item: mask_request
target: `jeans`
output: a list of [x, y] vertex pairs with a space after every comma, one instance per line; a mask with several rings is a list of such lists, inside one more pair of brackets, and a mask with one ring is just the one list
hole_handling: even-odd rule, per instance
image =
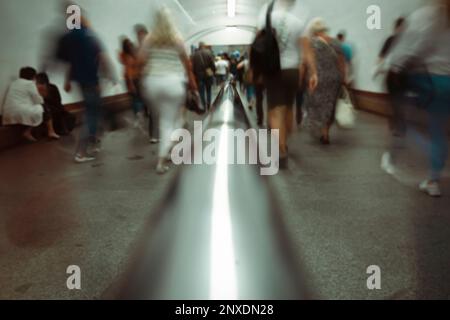
[[212, 94], [211, 90], [212, 86], [212, 78], [210, 79], [206, 78], [208, 79], [200, 79], [198, 82], [199, 91], [201, 99], [202, 102], [206, 109], [209, 109], [211, 105], [211, 98]]
[[133, 82], [136, 91], [134, 92], [130, 92], [130, 94], [132, 101], [132, 108], [135, 115], [136, 115], [143, 111], [144, 109], [144, 105], [142, 100], [140, 80], [134, 80]]
[[450, 114], [450, 76], [436, 75], [427, 76], [421, 75], [412, 76], [411, 82], [421, 91], [421, 96], [425, 97], [428, 102], [425, 106], [429, 114], [429, 129], [431, 141], [429, 148], [429, 155], [431, 170], [430, 176], [431, 180], [436, 181], [440, 180], [443, 171], [448, 157], [448, 138], [447, 131]]
[[131, 104], [132, 104], [133, 113], [136, 115], [143, 111], [143, 104], [139, 96], [138, 95], [133, 93], [134, 94], [130, 94], [132, 100]]
[[91, 86], [81, 86], [81, 92], [84, 100], [85, 110], [85, 121], [80, 132], [80, 136], [78, 145], [77, 149], [77, 153], [86, 154], [89, 141], [96, 141], [98, 128], [98, 124], [100, 116], [101, 100], [100, 91], [97, 85]]
[[255, 89], [254, 85], [247, 85], [246, 88], [247, 100], [249, 103], [255, 98], [256, 92], [255, 94]]

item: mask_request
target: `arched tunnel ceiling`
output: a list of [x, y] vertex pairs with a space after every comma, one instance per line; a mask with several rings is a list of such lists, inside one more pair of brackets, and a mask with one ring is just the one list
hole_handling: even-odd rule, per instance
[[268, 0], [236, 0], [236, 13], [235, 17], [228, 17], [228, 11], [227, 0], [211, 0], [207, 1], [201, 0], [170, 0], [172, 8], [176, 10], [179, 17], [184, 20], [184, 35], [188, 38], [193, 38], [210, 33], [214, 32], [218, 29], [230, 26], [236, 26], [239, 28], [248, 29], [255, 28], [257, 19], [261, 8]]
[[[211, 0], [207, 1], [201, 0], [178, 0], [178, 1], [190, 15], [194, 21], [200, 22], [213, 19], [218, 18], [222, 16], [227, 18], [227, 0]], [[236, 0], [236, 17], [253, 17], [257, 16], [262, 5], [268, 1], [266, 0]]]

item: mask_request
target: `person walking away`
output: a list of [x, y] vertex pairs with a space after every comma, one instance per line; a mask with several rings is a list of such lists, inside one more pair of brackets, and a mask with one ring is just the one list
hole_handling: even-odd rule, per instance
[[[149, 105], [150, 101], [143, 101], [146, 99], [142, 99], [141, 103], [145, 103], [143, 108], [145, 113], [148, 118], [148, 132], [151, 144], [157, 144], [159, 141], [159, 132], [158, 115], [150, 113], [156, 109]], [[148, 30], [146, 26], [142, 24], [138, 24], [134, 26], [135, 36], [136, 34], [137, 43], [135, 46], [137, 53], [141, 50], [144, 40], [148, 34]], [[138, 85], [139, 91], [142, 92], [142, 79], [143, 77], [142, 72], [142, 68], [140, 68], [139, 78]]]
[[229, 72], [229, 65], [227, 61], [220, 57], [219, 56], [219, 60], [215, 63], [216, 70], [217, 82], [218, 86], [222, 86], [226, 80], [228, 72]]
[[71, 92], [72, 88], [72, 81], [78, 84], [84, 101], [85, 111], [85, 122], [81, 130], [74, 160], [78, 163], [83, 163], [95, 160], [95, 156], [87, 150], [91, 146], [94, 152], [99, 152], [98, 126], [101, 110], [101, 98], [99, 82], [99, 75], [100, 69], [105, 70], [107, 75], [113, 83], [118, 83], [114, 76], [106, 55], [97, 37], [86, 18], [82, 16], [81, 28], [71, 30], [61, 38], [59, 42], [57, 55], [59, 59], [69, 64], [69, 69], [66, 75], [66, 79], [64, 88], [66, 92]]
[[[345, 62], [341, 47], [338, 41], [330, 37], [328, 33], [329, 29], [322, 18], [314, 18], [311, 22], [308, 28], [308, 32], [315, 55], [318, 79], [319, 84], [314, 92], [309, 92], [305, 98], [305, 106], [308, 114], [307, 125], [314, 136], [320, 135], [320, 142], [325, 145], [330, 144], [330, 129], [335, 119], [335, 110], [338, 99], [341, 93], [342, 87], [345, 82]], [[306, 74], [311, 72], [307, 69]]]
[[197, 80], [201, 98], [203, 104], [206, 110], [209, 110], [211, 106], [212, 96], [212, 90], [211, 92], [214, 77], [216, 69], [213, 55], [210, 50], [206, 46], [202, 41], [199, 45], [199, 49], [193, 54], [192, 61], [193, 66], [194, 74]]
[[[317, 85], [317, 76], [314, 57], [310, 47], [309, 39], [303, 37], [305, 22], [297, 17], [302, 16], [302, 10], [307, 10], [302, 5], [300, 1], [292, 0], [279, 0], [273, 2], [273, 9], [270, 15], [272, 27], [275, 31], [276, 38], [280, 53], [280, 63], [281, 69], [278, 73], [271, 75], [263, 75], [264, 79], [264, 85], [267, 91], [269, 122], [270, 128], [278, 130], [279, 134], [280, 160], [280, 169], [286, 169], [288, 164], [288, 147], [287, 142], [294, 125], [293, 110], [295, 98], [299, 85], [299, 79], [300, 67], [303, 62], [308, 65], [311, 74], [309, 84], [310, 90], [314, 90]], [[266, 26], [267, 16], [272, 5], [267, 4], [262, 8], [259, 19], [259, 30], [263, 30]], [[255, 74], [256, 79], [261, 75]]]
[[245, 55], [243, 62], [239, 63], [237, 67], [239, 72], [243, 74], [242, 81], [246, 94], [247, 102], [250, 110], [252, 110], [256, 103], [256, 100], [255, 87], [253, 83], [253, 73], [250, 64], [249, 58]]
[[402, 92], [395, 83], [391, 73], [388, 73], [390, 65], [389, 64], [389, 59], [392, 51], [393, 51], [405, 29], [406, 23], [405, 18], [401, 17], [396, 20], [394, 28], [394, 33], [386, 39], [378, 56], [377, 64], [375, 69], [374, 78], [375, 78], [381, 75], [385, 77], [384, 82], [390, 102], [391, 112], [389, 119], [389, 127], [392, 135], [389, 150], [383, 153], [381, 163], [381, 168], [389, 174], [395, 174], [395, 151], [397, 147], [405, 137], [407, 126], [405, 116], [405, 110], [406, 106], [404, 102], [404, 98]]
[[163, 7], [156, 12], [155, 22], [150, 34], [145, 39], [139, 55], [139, 59], [144, 66], [144, 82], [145, 94], [150, 103], [153, 108], [158, 108], [160, 117], [159, 121], [160, 127], [160, 140], [158, 159], [156, 170], [158, 174], [165, 174], [169, 169], [166, 163], [173, 145], [171, 138], [173, 131], [183, 127], [184, 123], [183, 114], [183, 106], [185, 102], [186, 94], [186, 87], [188, 86], [190, 90], [197, 91], [197, 85], [194, 77], [190, 60], [186, 51], [184, 43], [179, 31], [173, 21], [169, 11], [166, 7]]
[[132, 107], [135, 117], [134, 127], [138, 128], [144, 119], [143, 104], [141, 96], [140, 87], [140, 69], [139, 67], [136, 49], [130, 39], [126, 38], [122, 40], [122, 50], [119, 56], [119, 60], [124, 67], [124, 79], [125, 79], [128, 92], [132, 100]]

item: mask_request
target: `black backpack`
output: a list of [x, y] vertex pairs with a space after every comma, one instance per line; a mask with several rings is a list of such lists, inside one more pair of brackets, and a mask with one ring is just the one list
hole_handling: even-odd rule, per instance
[[275, 30], [272, 27], [271, 15], [274, 7], [275, 1], [274, 1], [269, 5], [266, 17], [266, 24], [265, 28], [259, 32], [251, 46], [250, 65], [256, 78], [260, 75], [267, 76], [273, 76], [281, 72], [280, 53], [278, 42], [276, 38]]

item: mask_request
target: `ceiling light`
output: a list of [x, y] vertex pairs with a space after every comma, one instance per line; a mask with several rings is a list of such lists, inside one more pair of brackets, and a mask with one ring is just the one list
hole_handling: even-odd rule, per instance
[[236, 0], [227, 0], [228, 16], [228, 17], [232, 18], [235, 17], [236, 13]]

